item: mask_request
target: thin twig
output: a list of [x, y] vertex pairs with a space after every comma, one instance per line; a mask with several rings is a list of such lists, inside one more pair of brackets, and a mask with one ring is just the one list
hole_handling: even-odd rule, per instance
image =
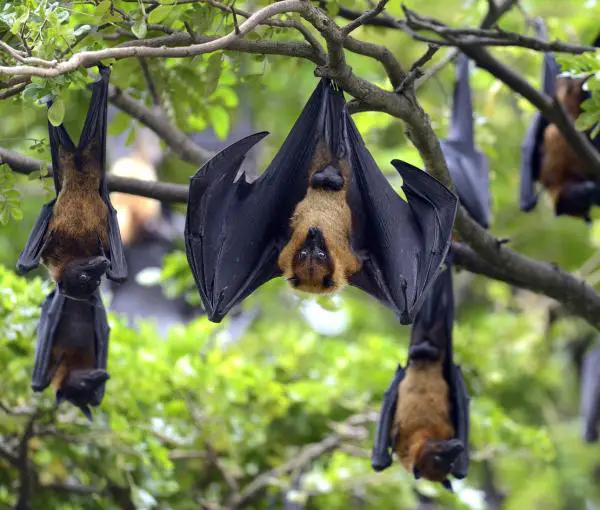
[[342, 28], [342, 33], [346, 36], [356, 29], [374, 18], [384, 11], [385, 7], [389, 0], [380, 0], [374, 8], [362, 14]]
[[407, 76], [402, 82], [394, 91], [399, 94], [401, 93], [414, 83], [415, 80], [423, 75], [421, 68], [424, 64], [428, 62], [437, 52], [440, 47], [434, 44], [429, 44], [427, 49], [425, 53], [412, 65], [410, 70]]

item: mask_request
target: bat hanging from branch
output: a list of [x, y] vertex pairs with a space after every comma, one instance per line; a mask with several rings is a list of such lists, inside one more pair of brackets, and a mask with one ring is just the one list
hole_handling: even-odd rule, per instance
[[488, 228], [490, 219], [490, 204], [489, 169], [487, 157], [476, 148], [475, 143], [473, 120], [473, 109], [469, 76], [469, 60], [464, 54], [460, 54], [457, 61], [457, 79], [455, 84], [452, 109], [452, 114], [449, 137], [439, 141], [460, 201], [464, 206], [471, 217], [484, 228]]
[[[586, 163], [573, 149], [555, 124], [550, 122], [542, 116], [540, 112], [536, 112], [529, 127], [522, 149], [521, 184], [520, 206], [523, 211], [529, 212], [536, 206], [538, 198], [535, 192], [535, 182], [539, 181], [548, 193], [554, 204], [556, 215], [568, 215], [590, 221], [589, 211], [593, 205], [600, 205], [600, 183], [587, 169]], [[559, 75], [560, 69], [553, 56], [547, 52], [544, 56], [542, 87], [544, 93], [555, 98], [562, 106], [570, 118], [575, 121], [581, 113], [581, 103], [590, 96], [584, 86], [585, 82], [593, 75], [582, 77]], [[600, 135], [591, 141], [600, 151]], [[542, 33], [544, 28], [540, 21], [537, 32]], [[594, 44], [598, 45], [597, 38]]]
[[272, 278], [282, 275], [296, 289], [313, 293], [326, 293], [340, 290], [348, 283], [365, 291], [393, 309], [403, 324], [410, 323], [423, 295], [435, 277], [447, 252], [458, 200], [447, 188], [423, 171], [399, 160], [391, 161], [403, 179], [403, 189], [408, 201], [403, 200], [393, 189], [372, 158], [347, 111], [343, 93], [330, 80], [321, 80], [276, 156], [262, 176], [250, 184], [243, 175], [234, 181], [247, 152], [268, 133], [262, 132], [246, 137], [223, 150], [201, 168], [191, 180], [185, 232], [187, 257], [210, 321], [220, 322], [230, 309]]
[[55, 189], [57, 197], [43, 207], [17, 263], [18, 272], [25, 273], [38, 266], [41, 259], [60, 292], [72, 298], [85, 299], [96, 291], [104, 274], [110, 279], [118, 282], [125, 281], [127, 270], [115, 211], [111, 205], [108, 192], [105, 167], [108, 86], [110, 69], [99, 64], [100, 80], [92, 85], [92, 97], [78, 145], [74, 144], [63, 125], [55, 126], [48, 122]]
[[109, 330], [106, 313], [98, 289], [87, 300], [71, 299], [54, 289], [47, 297], [42, 305], [40, 321], [38, 327], [34, 367], [32, 381], [32, 389], [38, 393], [51, 385], [55, 391], [58, 405], [65, 399], [80, 409], [91, 422], [92, 418], [89, 406], [98, 406], [102, 401], [105, 389], [105, 383], [108, 379], [107, 366]]
[[453, 295], [450, 255], [446, 261], [446, 267], [433, 284], [412, 326], [408, 363], [406, 367], [398, 366], [393, 381], [385, 393], [377, 429], [371, 460], [373, 469], [378, 472], [384, 470], [392, 464], [392, 452], [396, 453], [403, 466], [416, 477], [442, 483], [450, 491], [453, 487], [447, 477], [451, 474], [459, 480], [467, 476], [469, 462], [468, 447], [469, 425], [469, 398], [460, 368], [454, 364], [452, 349]]

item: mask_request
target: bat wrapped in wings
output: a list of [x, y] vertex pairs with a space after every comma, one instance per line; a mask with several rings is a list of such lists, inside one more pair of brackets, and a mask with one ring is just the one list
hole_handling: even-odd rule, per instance
[[410, 323], [424, 293], [435, 277], [447, 252], [458, 199], [429, 174], [397, 159], [391, 162], [402, 177], [406, 202], [395, 192], [370, 155], [346, 109], [343, 94], [330, 80], [321, 80], [276, 156], [265, 172], [251, 184], [242, 175], [235, 180], [246, 153], [268, 133], [262, 132], [246, 137], [223, 150], [201, 168], [191, 180], [185, 232], [187, 257], [209, 319], [219, 323], [230, 309], [272, 278], [282, 275], [296, 289], [316, 293], [338, 291], [348, 283], [372, 295], [395, 310], [403, 324]]
[[371, 459], [374, 471], [381, 471], [392, 465], [392, 452], [396, 453], [403, 466], [417, 478], [422, 478], [441, 483], [451, 491], [452, 487], [448, 477], [451, 473], [458, 480], [467, 476], [469, 462], [468, 447], [469, 425], [469, 398], [460, 368], [453, 363], [452, 340], [452, 327], [454, 310], [450, 256], [448, 256], [445, 269], [435, 281], [415, 318], [412, 328], [408, 363], [405, 368], [399, 365], [392, 381], [384, 396]]
[[[590, 221], [589, 213], [591, 206], [600, 204], [600, 184], [592, 173], [588, 172], [586, 163], [564, 137], [556, 125], [544, 118], [540, 112], [536, 112], [529, 127], [522, 148], [520, 206], [522, 210], [528, 212], [535, 208], [538, 199], [535, 189], [535, 182], [539, 181], [549, 194], [554, 204], [556, 215], [568, 215], [582, 218], [586, 221]], [[544, 57], [542, 83], [542, 91], [547, 95], [554, 96], [563, 107], [570, 118], [575, 121], [581, 113], [581, 103], [591, 95], [585, 89], [584, 84], [592, 75], [578, 77], [559, 75], [560, 69], [552, 54], [546, 53]], [[540, 20], [538, 26], [538, 35], [545, 36], [545, 29]], [[600, 150], [600, 135], [591, 141]], [[598, 37], [593, 44], [598, 45]]]
[[32, 390], [39, 392], [51, 385], [56, 393], [57, 403], [66, 400], [79, 408], [91, 422], [92, 418], [89, 406], [97, 406], [101, 403], [105, 389], [105, 383], [108, 378], [107, 365], [109, 334], [109, 327], [105, 310], [98, 289], [87, 300], [71, 299], [54, 289], [47, 297], [42, 305], [40, 321], [38, 325], [34, 367], [32, 379]]
[[17, 268], [21, 274], [37, 267], [41, 259], [62, 293], [73, 298], [84, 299], [93, 294], [100, 284], [101, 277], [105, 274], [112, 280], [119, 282], [126, 278], [127, 271], [116, 214], [110, 202], [107, 185], [105, 167], [108, 87], [110, 68], [99, 65], [100, 80], [92, 85], [92, 97], [78, 145], [74, 144], [63, 125], [55, 126], [48, 122], [55, 189], [57, 197], [43, 207], [17, 263]]
[[583, 436], [585, 441], [589, 443], [598, 441], [598, 427], [600, 424], [600, 346], [597, 346], [585, 355], [583, 362], [581, 377], [580, 412], [583, 423]]
[[464, 54], [460, 54], [457, 63], [457, 80], [455, 84], [452, 110], [452, 114], [449, 137], [439, 141], [460, 201], [472, 218], [485, 228], [489, 227], [490, 211], [489, 169], [486, 156], [478, 150], [475, 145], [473, 122], [473, 110], [471, 92], [469, 81], [469, 60]]

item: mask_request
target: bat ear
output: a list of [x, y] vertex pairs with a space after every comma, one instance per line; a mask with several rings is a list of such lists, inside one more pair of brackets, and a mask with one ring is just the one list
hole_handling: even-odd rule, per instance
[[445, 479], [442, 483], [443, 487], [449, 491], [453, 493], [454, 492], [453, 489], [451, 482], [447, 479]]
[[419, 469], [415, 466], [413, 468], [413, 474], [415, 479], [417, 480], [421, 478], [421, 474]]
[[63, 391], [59, 389], [56, 393], [56, 404], [57, 408], [65, 399], [65, 396]]
[[79, 407], [79, 408], [91, 424], [93, 421], [93, 417], [90, 408], [86, 405], [82, 405], [77, 407]]

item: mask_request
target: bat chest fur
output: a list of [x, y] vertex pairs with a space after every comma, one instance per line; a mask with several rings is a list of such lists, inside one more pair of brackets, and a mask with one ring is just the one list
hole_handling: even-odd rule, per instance
[[319, 288], [319, 282], [307, 282], [310, 288], [301, 289], [316, 293], [323, 292], [332, 292], [341, 289], [346, 283], [348, 277], [360, 269], [360, 263], [353, 251], [350, 243], [352, 230], [352, 221], [351, 212], [346, 200], [346, 191], [333, 192], [320, 189], [309, 188], [305, 197], [297, 206], [291, 221], [292, 237], [281, 253], [279, 259], [279, 265], [286, 278], [290, 278], [294, 274], [293, 259], [295, 253], [305, 241], [310, 228], [317, 227], [322, 231], [333, 266], [333, 279], [334, 284], [330, 289]]
[[415, 462], [415, 457], [419, 451], [419, 446], [429, 439], [434, 440], [444, 440], [454, 437], [454, 431], [451, 422], [449, 403], [449, 388], [443, 376], [442, 363], [423, 362], [419, 364], [409, 366], [405, 377], [399, 386], [398, 400], [392, 432], [392, 438], [395, 443], [395, 449], [406, 469], [410, 471]]
[[[54, 206], [52, 218], [48, 230], [51, 234], [51, 239], [43, 254], [43, 260], [52, 273], [57, 271], [56, 266], [63, 267], [72, 260], [94, 256], [100, 254], [100, 240], [104, 247], [105, 253], [108, 253], [109, 244], [108, 237], [108, 208], [97, 191], [99, 181], [91, 176], [84, 174], [75, 178], [65, 179], [60, 193]], [[53, 279], [58, 279], [58, 274], [52, 274]]]

